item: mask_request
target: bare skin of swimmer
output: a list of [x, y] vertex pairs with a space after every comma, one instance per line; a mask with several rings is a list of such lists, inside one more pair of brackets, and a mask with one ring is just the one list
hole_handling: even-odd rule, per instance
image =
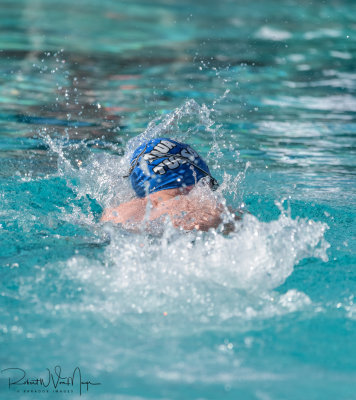
[[153, 193], [144, 198], [136, 198], [126, 203], [121, 204], [117, 207], [105, 210], [101, 219], [102, 222], [110, 222], [133, 226], [138, 224], [144, 220], [148, 201], [150, 202], [151, 208], [149, 215], [149, 220], [153, 221], [163, 216], [168, 216], [174, 227], [186, 230], [191, 230], [195, 229], [203, 231], [207, 231], [211, 228], [216, 228], [221, 222], [221, 214], [224, 207], [209, 199], [203, 199], [198, 203], [196, 197], [189, 196], [192, 186], [186, 188], [168, 189]]

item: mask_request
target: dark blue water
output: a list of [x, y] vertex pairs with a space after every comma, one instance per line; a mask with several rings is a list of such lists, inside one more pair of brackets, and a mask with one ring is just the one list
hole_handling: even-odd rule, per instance
[[[252, 4], [238, 1], [98, 1], [2, 0], [0, 10], [0, 368], [22, 368], [35, 385], [7, 385], [21, 375], [19, 369], [0, 373], [0, 399], [65, 398], [124, 399], [161, 399], [354, 400], [356, 388], [355, 281], [355, 253], [356, 9], [354, 1], [258, 1]], [[165, 135], [191, 144], [205, 158], [221, 185], [217, 195], [232, 207], [248, 209], [236, 232], [225, 236], [221, 231], [178, 233], [167, 223], [157, 235], [133, 234], [99, 222], [103, 208], [130, 199], [133, 194], [128, 182], [118, 176], [127, 169], [127, 159], [140, 139]], [[55, 393], [56, 378], [46, 387], [48, 368], [55, 378], [55, 365], [62, 366], [61, 377], [71, 376], [78, 365], [84, 379], [101, 385], [83, 385], [81, 397], [77, 370], [73, 385], [58, 384], [57, 389], [71, 393]]]

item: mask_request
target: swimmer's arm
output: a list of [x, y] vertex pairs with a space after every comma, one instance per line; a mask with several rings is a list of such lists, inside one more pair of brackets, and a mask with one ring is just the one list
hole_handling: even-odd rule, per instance
[[115, 208], [111, 208], [105, 209], [101, 217], [100, 221], [103, 222], [107, 222], [120, 223], [124, 222], [124, 220], [117, 210], [119, 207]]
[[126, 203], [120, 204], [118, 207], [105, 209], [101, 218], [101, 222], [107, 222], [120, 223], [122, 224], [132, 222], [138, 222], [144, 217], [145, 207], [142, 200], [134, 199]]
[[[213, 206], [202, 204], [200, 208], [196, 208], [187, 212], [181, 212], [181, 215], [177, 214], [171, 215], [172, 224], [177, 228], [181, 228], [188, 231], [193, 230], [207, 231], [211, 228], [217, 228], [223, 221], [222, 215], [223, 211], [223, 205], [217, 205]], [[227, 234], [235, 231], [235, 223], [232, 221], [238, 221], [242, 219], [240, 211], [229, 208], [233, 220], [229, 222], [224, 222], [222, 233]]]
[[181, 228], [188, 231], [196, 229], [196, 230], [207, 231], [211, 228], [217, 228], [222, 221], [221, 215], [222, 211], [222, 208], [217, 206], [212, 207], [211, 205], [207, 206], [203, 204], [200, 208], [196, 207], [187, 211], [181, 210], [181, 213], [174, 213], [171, 217], [172, 224], [177, 228]]
[[236, 230], [236, 226], [235, 221], [241, 221], [243, 212], [240, 210], [232, 209], [231, 207], [227, 207], [230, 214], [231, 221], [223, 222], [222, 215], [224, 211], [224, 207], [221, 205], [215, 205], [215, 207], [210, 205], [202, 204], [200, 208], [193, 209], [187, 212], [182, 211], [178, 214], [171, 215], [171, 221], [176, 228], [181, 228], [188, 231], [196, 229], [196, 230], [207, 231], [211, 228], [216, 228], [223, 223], [222, 232], [224, 234], [228, 234]]

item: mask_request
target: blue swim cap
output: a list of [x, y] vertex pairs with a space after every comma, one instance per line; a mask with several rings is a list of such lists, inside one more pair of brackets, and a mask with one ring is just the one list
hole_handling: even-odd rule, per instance
[[148, 194], [163, 190], [183, 187], [196, 184], [200, 179], [206, 176], [211, 176], [207, 165], [198, 154], [188, 145], [166, 138], [156, 138], [143, 143], [134, 152], [131, 159], [131, 168], [129, 173], [132, 186], [138, 197], [144, 197]]

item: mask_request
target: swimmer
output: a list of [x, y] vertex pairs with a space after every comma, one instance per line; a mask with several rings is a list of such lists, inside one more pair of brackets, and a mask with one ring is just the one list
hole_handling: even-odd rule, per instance
[[[102, 222], [111, 222], [121, 224], [125, 229], [136, 230], [146, 224], [154, 222], [159, 223], [169, 217], [174, 227], [189, 231], [194, 229], [203, 231], [207, 231], [211, 228], [217, 228], [222, 221], [222, 214], [225, 208], [211, 194], [211, 190], [217, 190], [218, 183], [212, 176], [207, 165], [197, 152], [188, 145], [166, 138], [159, 138], [146, 141], [137, 148], [132, 156], [130, 169], [125, 177], [129, 178], [137, 197], [114, 208], [105, 209], [101, 219]], [[205, 195], [199, 196], [195, 190], [198, 184], [204, 188]]]

